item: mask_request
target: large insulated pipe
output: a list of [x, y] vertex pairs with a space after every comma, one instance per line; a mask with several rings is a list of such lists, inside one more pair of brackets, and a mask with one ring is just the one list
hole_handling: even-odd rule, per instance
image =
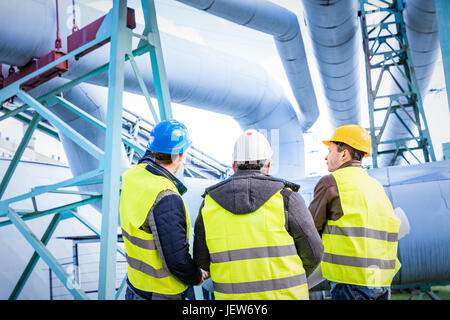
[[357, 12], [359, 0], [303, 0], [303, 4], [305, 15], [305, 20], [308, 27], [315, 55], [321, 76], [324, 93], [327, 99], [328, 111], [331, 123], [335, 127], [351, 123], [360, 124], [360, 98], [359, 77], [360, 71], [358, 49], [361, 45]]
[[[422, 0], [406, 0], [403, 16], [406, 28], [406, 33], [409, 45], [411, 56], [420, 93], [423, 102], [427, 92], [438, 55], [440, 49], [434, 1]], [[402, 138], [411, 138], [410, 134], [397, 117], [391, 117], [387, 124], [383, 140], [388, 140]], [[409, 108], [410, 117], [404, 112], [399, 112], [399, 116], [413, 132], [416, 127], [410, 116], [414, 119], [414, 115]], [[380, 157], [379, 166], [387, 166], [391, 164], [392, 156], [386, 155]], [[402, 75], [395, 74], [396, 78], [403, 88], [408, 88], [407, 84]], [[393, 83], [391, 87], [391, 92], [399, 92], [397, 85]], [[402, 164], [403, 158], [398, 158], [394, 165]], [[393, 148], [391, 144], [384, 148]], [[417, 134], [417, 130], [413, 133]]]
[[450, 281], [450, 160], [418, 165], [383, 168], [371, 170], [370, 174], [382, 182], [392, 202], [393, 206], [402, 208], [407, 216], [410, 227], [410, 233], [399, 241], [398, 254], [402, 267], [392, 283], [396, 284], [437, 283]]
[[[103, 122], [106, 123], [107, 92], [103, 89], [89, 84], [81, 84], [65, 91], [63, 95], [64, 99], [81, 108], [90, 115]], [[50, 109], [67, 124], [89, 140], [100, 149], [104, 151], [105, 143], [105, 131], [89, 122], [85, 119], [71, 111], [61, 104], [56, 104]], [[93, 156], [82, 148], [71, 139], [60, 133], [60, 138], [66, 155], [70, 165], [71, 172], [75, 176], [97, 169], [99, 165], [99, 161]], [[38, 97], [68, 82], [68, 80], [61, 78], [55, 78], [49, 82], [30, 91], [31, 95]], [[95, 184], [93, 185], [86, 185], [78, 187], [83, 191], [102, 193], [102, 184]], [[124, 146], [121, 151], [120, 164], [122, 171], [126, 170], [130, 165]], [[100, 213], [102, 202], [99, 201], [92, 204]]]
[[[266, 129], [273, 143], [278, 141], [279, 169], [277, 174], [286, 178], [301, 178], [304, 174], [304, 158], [302, 129], [297, 115], [287, 99], [281, 95], [282, 90], [278, 86], [259, 65], [220, 53], [185, 40], [162, 34], [163, 51], [172, 101], [194, 107], [226, 114], [234, 117], [243, 128]], [[12, 34], [5, 32], [0, 35], [0, 62], [12, 65], [22, 65], [32, 58], [45, 54], [45, 48], [51, 49], [54, 43], [55, 23], [54, 3], [34, 0], [22, 1], [13, 5], [8, 1], [0, 0], [0, 12], [9, 12], [0, 22], [0, 30], [13, 30]], [[66, 78], [73, 79], [107, 62], [109, 55], [109, 45], [105, 45], [83, 57], [79, 61], [69, 60], [70, 70], [62, 75]], [[135, 59], [143, 75], [144, 80], [151, 94], [154, 95], [153, 79], [149, 67], [149, 57], [145, 55]], [[131, 67], [127, 64], [125, 70], [125, 91], [141, 94], [141, 90]], [[92, 8], [80, 6], [81, 26], [87, 24], [104, 14]], [[59, 2], [61, 21], [69, 21], [66, 8], [71, 8], [72, 4], [70, 0], [64, 0]], [[94, 85], [108, 86], [107, 73], [103, 73], [90, 80]], [[71, 31], [69, 26], [62, 24], [60, 32], [63, 40]], [[138, 25], [136, 32], [142, 31], [143, 27]], [[29, 26], [37, 26], [41, 27], [35, 30]]]
[[300, 111], [300, 121], [304, 132], [313, 125], [319, 116], [319, 111], [313, 85], [310, 74], [301, 32], [297, 17], [294, 13], [269, 1], [263, 0], [252, 0], [248, 1], [232, 0], [176, 0], [198, 9], [225, 19], [229, 21], [273, 36], [281, 60], [294, 96], [298, 104]]

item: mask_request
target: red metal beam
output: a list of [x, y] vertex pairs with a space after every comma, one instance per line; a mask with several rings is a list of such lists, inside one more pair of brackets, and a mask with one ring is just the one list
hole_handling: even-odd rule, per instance
[[[67, 39], [67, 47], [69, 53], [84, 45], [89, 42], [94, 40], [99, 29], [104, 20], [105, 16], [103, 16], [83, 28], [76, 31], [69, 35]], [[127, 8], [127, 27], [133, 30], [136, 26], [135, 15], [134, 9], [131, 8]], [[76, 60], [99, 47], [109, 42], [111, 38], [109, 38], [104, 41], [86, 50], [75, 56]]]
[[[3, 80], [3, 85], [5, 87], [18, 80], [56, 60], [64, 56], [66, 54], [60, 51], [52, 50], [49, 54], [36, 60], [30, 62], [24, 66], [19, 68], [20, 70], [9, 75]], [[21, 84], [20, 88], [25, 91], [27, 91], [40, 85], [41, 84], [46, 82], [55, 77], [60, 75], [65, 72], [69, 70], [68, 61], [64, 61], [53, 68]]]
[[[0, 76], [0, 88], [5, 87], [22, 78], [36, 71], [50, 63], [64, 56], [66, 54], [59, 50], [52, 50], [50, 53], [43, 57], [31, 61], [23, 67], [19, 67], [19, 71], [14, 72], [14, 68], [11, 69], [7, 77], [3, 79], [3, 75]], [[85, 27], [72, 33], [72, 34], [67, 37], [67, 43], [68, 53], [95, 39], [98, 31], [105, 17], [105, 15]], [[69, 67], [68, 61], [66, 60], [53, 68], [44, 72], [33, 78], [21, 84], [20, 88], [25, 91], [28, 91], [44, 83], [57, 76], [61, 76], [62, 73], [68, 71]], [[134, 9], [131, 8], [127, 8], [127, 27], [133, 30], [136, 26], [135, 15]], [[109, 38], [104, 41], [78, 54], [75, 58], [76, 59], [84, 55], [109, 42], [111, 38]]]

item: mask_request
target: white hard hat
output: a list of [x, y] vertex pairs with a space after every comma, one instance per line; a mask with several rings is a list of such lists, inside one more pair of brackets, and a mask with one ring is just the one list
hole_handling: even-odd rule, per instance
[[253, 129], [248, 129], [238, 138], [234, 146], [233, 161], [246, 161], [267, 160], [272, 158], [273, 152], [269, 143], [265, 136], [259, 132]]

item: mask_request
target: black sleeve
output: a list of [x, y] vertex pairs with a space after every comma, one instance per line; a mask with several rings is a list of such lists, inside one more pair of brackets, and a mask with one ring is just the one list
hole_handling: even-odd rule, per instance
[[183, 202], [180, 196], [173, 193], [164, 196], [158, 201], [149, 215], [150, 222], [158, 250], [160, 251], [163, 262], [174, 276], [187, 285], [197, 285], [201, 280], [201, 271], [194, 262], [189, 253], [189, 243], [186, 236], [187, 232], [186, 216]]
[[199, 212], [196, 219], [194, 229], [194, 246], [193, 250], [194, 260], [198, 266], [207, 271], [211, 270], [210, 269], [210, 259], [209, 250], [206, 243], [206, 238], [205, 233], [204, 224], [201, 211], [204, 205], [204, 200], [200, 207]]
[[297, 252], [301, 259], [307, 276], [313, 272], [320, 263], [322, 259], [324, 248], [323, 244], [315, 226], [311, 215], [302, 197], [297, 193], [286, 189], [281, 192], [283, 196], [287, 220], [287, 232], [293, 237]]

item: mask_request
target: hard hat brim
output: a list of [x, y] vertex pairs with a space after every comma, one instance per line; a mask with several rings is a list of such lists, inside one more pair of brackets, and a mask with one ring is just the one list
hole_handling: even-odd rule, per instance
[[[330, 140], [323, 140], [322, 142], [325, 146], [329, 146], [332, 141]], [[371, 155], [371, 153], [369, 152], [365, 152], [364, 155], [364, 157], [367, 157]]]
[[329, 146], [331, 142], [330, 140], [325, 140], [321, 142], [326, 146]]

